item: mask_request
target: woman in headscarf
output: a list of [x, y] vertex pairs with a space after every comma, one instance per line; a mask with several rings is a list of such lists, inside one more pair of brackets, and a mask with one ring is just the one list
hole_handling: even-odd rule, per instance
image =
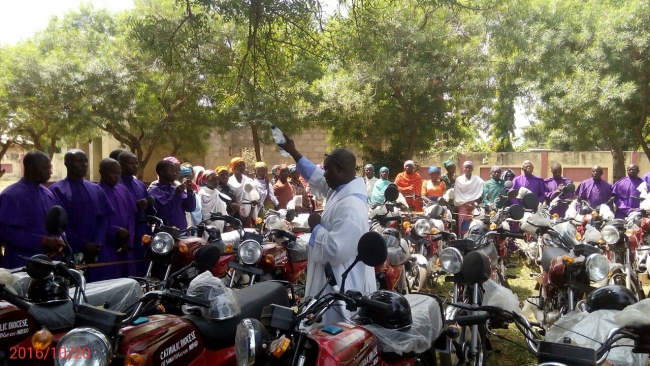
[[501, 181], [504, 183], [507, 181], [511, 181], [515, 178], [515, 174], [513, 170], [509, 169], [506, 170], [506, 171], [502, 173], [501, 177]]
[[389, 179], [389, 169], [386, 167], [381, 167], [379, 171], [380, 173], [380, 178], [375, 184], [371, 195], [369, 198], [370, 204], [382, 204], [385, 200], [384, 196], [384, 192], [388, 186], [391, 182]]
[[447, 173], [442, 176], [443, 183], [444, 182], [445, 182], [446, 188], [449, 189], [454, 188], [454, 186], [456, 178], [456, 167], [453, 161], [449, 160], [443, 162], [443, 166], [447, 172]]
[[[406, 196], [418, 195], [421, 193], [422, 181], [419, 172], [415, 171], [415, 163], [411, 160], [409, 160], [404, 163], [404, 172], [398, 174], [395, 179], [394, 183], [397, 185], [399, 192]], [[414, 198], [406, 198], [407, 203], [412, 207], [414, 211], [422, 211], [422, 201]]]
[[252, 216], [252, 208], [250, 204], [250, 194], [246, 190], [246, 186], [250, 185], [250, 189], [254, 189], [254, 184], [253, 180], [245, 175], [246, 165], [244, 159], [240, 157], [236, 157], [231, 160], [229, 165], [232, 175], [228, 180], [228, 185], [236, 199], [236, 201], [240, 206], [239, 212], [240, 214], [242, 223], [247, 227], [252, 227], [253, 223]]
[[[254, 180], [255, 184], [255, 187], [259, 194], [260, 198], [260, 204], [263, 206], [268, 198], [272, 203], [274, 208], [277, 209], [278, 205], [278, 201], [275, 195], [273, 188], [268, 179], [268, 170], [267, 165], [263, 162], [256, 162], [254, 168], [255, 166], [255, 176]], [[254, 207], [253, 217], [258, 217], [261, 207]]]
[[473, 218], [472, 211], [474, 208], [474, 203], [481, 201], [484, 181], [478, 176], [472, 174], [474, 165], [470, 160], [463, 163], [464, 175], [460, 176], [455, 180], [454, 193], [454, 204], [458, 207], [459, 221], [459, 234], [461, 238], [466, 233]]
[[446, 191], [446, 183], [440, 180], [441, 173], [439, 167], [432, 166], [428, 169], [428, 173], [430, 178], [431, 179], [426, 181], [423, 185], [421, 195], [433, 200], [437, 200], [438, 198], [443, 196]]

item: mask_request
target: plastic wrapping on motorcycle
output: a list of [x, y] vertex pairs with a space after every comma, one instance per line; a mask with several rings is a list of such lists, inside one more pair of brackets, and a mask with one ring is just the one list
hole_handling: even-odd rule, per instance
[[412, 323], [411, 327], [407, 330], [402, 331], [383, 328], [375, 325], [363, 325], [363, 327], [374, 334], [378, 339], [382, 352], [390, 352], [400, 355], [404, 353], [421, 353], [430, 349], [433, 343], [441, 333], [443, 321], [439, 304], [434, 298], [425, 295], [411, 294], [404, 295], [411, 307]]
[[519, 301], [517, 295], [510, 290], [502, 286], [490, 279], [483, 284], [483, 288], [485, 292], [483, 296], [483, 305], [488, 306], [492, 306], [500, 308], [504, 310], [520, 314], [523, 314], [519, 306]]
[[221, 280], [215, 277], [208, 270], [192, 280], [187, 290], [186, 295], [210, 301], [210, 307], [208, 308], [197, 306], [183, 305], [183, 311], [187, 314], [201, 314], [205, 319], [218, 320], [223, 320], [232, 318], [241, 314], [241, 310], [239, 302], [231, 289], [225, 286]]
[[616, 322], [622, 326], [627, 326], [650, 325], [650, 299], [645, 299], [627, 307], [618, 313], [615, 317]]
[[[108, 303], [108, 309], [123, 312], [143, 296], [143, 292], [139, 283], [132, 279], [125, 278], [94, 282], [86, 284], [85, 292], [89, 304], [95, 306], [101, 306]], [[13, 287], [17, 295], [26, 297], [28, 288], [31, 278], [24, 272], [19, 272], [14, 274], [15, 281]], [[69, 291], [70, 298], [74, 295], [75, 288], [71, 287]]]
[[387, 253], [389, 262], [392, 266], [396, 266], [404, 263], [410, 256], [410, 249], [408, 244], [405, 239], [398, 239], [391, 235], [381, 234], [387, 246]]
[[310, 230], [308, 222], [309, 214], [304, 213], [306, 214], [298, 214], [291, 222], [293, 231], [296, 232], [305, 232]]
[[144, 294], [142, 288], [136, 280], [126, 278], [87, 283], [85, 291], [89, 305], [98, 306], [108, 303], [108, 309], [121, 312], [125, 312], [130, 307], [138, 301]]
[[[569, 244], [572, 248], [580, 242], [576, 239], [577, 231], [576, 227], [569, 221], [567, 221], [554, 225], [553, 228], [562, 238], [566, 244]], [[550, 236], [548, 239], [552, 241], [558, 239]]]
[[[604, 342], [609, 332], [614, 328], [620, 326], [615, 320], [616, 315], [621, 312], [613, 310], [599, 310], [591, 313], [575, 311], [567, 314], [558, 319], [554, 325], [548, 330], [545, 340], [549, 342], [562, 343], [565, 337], [570, 338], [578, 346], [591, 348], [597, 350], [600, 346], [599, 342]], [[635, 354], [630, 352], [631, 347], [613, 347], [607, 358], [610, 362], [616, 365], [647, 365], [648, 359], [648, 354]], [[631, 346], [635, 343], [629, 339], [623, 339], [616, 343], [618, 345], [627, 345]], [[580, 334], [588, 336], [589, 338], [580, 335]]]
[[308, 258], [308, 243], [303, 240], [300, 236], [295, 242], [290, 242], [287, 246], [287, 250], [290, 258], [292, 262], [297, 262], [306, 261]]
[[541, 212], [537, 212], [523, 220], [522, 219], [521, 230], [525, 231], [529, 233], [535, 233], [539, 227], [551, 227], [552, 225], [550, 219], [542, 214]]
[[601, 238], [601, 236], [600, 231], [593, 226], [589, 224], [587, 224], [585, 230], [582, 240], [586, 243], [598, 243]]

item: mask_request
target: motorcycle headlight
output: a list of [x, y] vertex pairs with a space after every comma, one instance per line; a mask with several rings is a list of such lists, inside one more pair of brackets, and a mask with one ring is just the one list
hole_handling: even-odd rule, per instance
[[611, 225], [606, 225], [608, 226], [603, 227], [601, 231], [601, 235], [604, 241], [608, 244], [614, 244], [619, 241], [620, 235], [618, 229]]
[[112, 356], [110, 341], [104, 334], [96, 329], [87, 327], [81, 327], [70, 330], [66, 335], [64, 335], [58, 343], [56, 350], [55, 361], [55, 366], [106, 366], [110, 364], [110, 360]]
[[455, 274], [460, 272], [463, 259], [461, 252], [457, 248], [449, 247], [444, 249], [441, 253], [439, 258], [442, 269], [449, 273]]
[[430, 234], [431, 226], [428, 221], [429, 220], [422, 219], [418, 219], [420, 220], [417, 220], [414, 226], [417, 235], [422, 236]]
[[262, 246], [257, 242], [253, 240], [246, 240], [239, 244], [238, 255], [241, 260], [244, 264], [251, 265], [256, 264], [260, 259], [262, 255]]
[[279, 229], [286, 230], [286, 228], [283, 221], [279, 216], [275, 215], [272, 215], [266, 218], [265, 227], [269, 230]]
[[432, 219], [429, 220], [429, 224], [430, 224], [432, 229], [437, 229], [439, 233], [440, 232], [444, 231], [444, 224], [442, 220]]
[[151, 242], [151, 249], [155, 254], [162, 255], [168, 254], [172, 249], [174, 245], [174, 241], [173, 237], [169, 234], [164, 232], [158, 232], [153, 238]]
[[250, 319], [243, 319], [238, 325], [236, 329], [235, 344], [235, 349], [237, 364], [239, 366], [251, 366], [255, 364], [256, 346], [256, 342], [255, 331], [252, 323]]
[[594, 282], [598, 282], [602, 281], [608, 277], [609, 271], [609, 260], [605, 256], [598, 254], [592, 254], [587, 258], [586, 265], [586, 269], [590, 280]]

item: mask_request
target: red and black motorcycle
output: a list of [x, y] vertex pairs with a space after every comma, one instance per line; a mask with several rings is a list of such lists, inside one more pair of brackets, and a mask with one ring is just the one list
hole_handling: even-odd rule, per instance
[[[237, 328], [235, 343], [237, 362], [241, 365], [263, 364], [271, 365], [414, 365], [417, 361], [427, 365], [436, 365], [434, 341], [446, 334], [443, 330], [443, 318], [440, 304], [433, 295], [411, 294], [405, 297], [393, 292], [379, 290], [367, 297], [356, 291], [344, 291], [345, 279], [351, 268], [360, 261], [369, 266], [376, 266], [385, 261], [387, 256], [386, 245], [379, 233], [370, 232], [363, 235], [359, 242], [358, 255], [353, 265], [344, 272], [340, 290], [320, 296], [327, 286], [337, 287], [331, 266], [326, 266], [325, 272], [328, 282], [314, 299], [301, 306], [298, 315], [290, 308], [276, 304], [267, 307], [261, 321], [256, 319], [243, 319]], [[350, 323], [340, 323], [315, 327], [325, 312], [343, 303], [351, 310], [359, 312]]]

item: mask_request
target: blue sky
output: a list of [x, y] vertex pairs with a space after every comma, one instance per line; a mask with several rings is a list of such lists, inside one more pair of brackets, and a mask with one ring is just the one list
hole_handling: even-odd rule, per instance
[[2, 11], [0, 11], [0, 45], [13, 44], [17, 42], [28, 38], [37, 32], [46, 28], [50, 18], [53, 16], [59, 16], [78, 8], [80, 4], [87, 3], [92, 3], [95, 8], [104, 8], [116, 11], [132, 8], [134, 7], [134, 0], [4, 0], [0, 2], [2, 6]]

